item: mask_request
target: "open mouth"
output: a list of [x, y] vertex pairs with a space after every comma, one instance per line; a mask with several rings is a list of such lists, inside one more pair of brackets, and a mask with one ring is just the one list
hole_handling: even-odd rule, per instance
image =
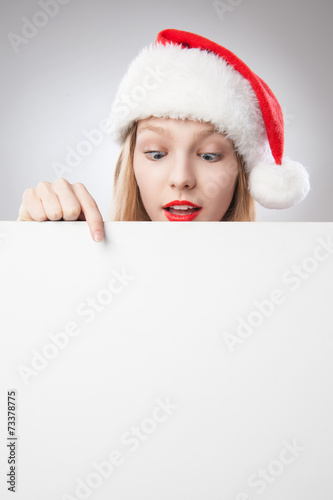
[[179, 205], [172, 205], [163, 207], [166, 218], [170, 221], [179, 221], [188, 222], [194, 220], [198, 215], [202, 209], [202, 207], [196, 207], [189, 205], [185, 204]]
[[167, 207], [163, 209], [167, 210], [170, 214], [180, 215], [182, 216], [194, 213], [202, 209], [199, 207], [192, 207], [183, 205], [182, 207], [178, 206], [180, 207], [177, 206], [177, 208], [171, 207]]

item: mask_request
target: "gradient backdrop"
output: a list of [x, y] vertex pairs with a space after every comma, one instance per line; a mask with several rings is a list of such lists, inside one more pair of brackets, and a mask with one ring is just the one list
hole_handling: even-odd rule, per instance
[[[269, 84], [284, 110], [286, 125], [285, 154], [304, 165], [310, 173], [311, 191], [306, 200], [296, 207], [286, 210], [269, 210], [258, 207], [258, 221], [333, 221], [333, 171], [331, 162], [333, 105], [332, 100], [332, 26], [333, 0], [225, 0], [225, 12], [218, 13], [213, 1], [199, 0], [129, 0], [125, 1], [83, 0], [1, 0], [1, 147], [0, 220], [16, 220], [24, 190], [44, 180], [52, 182], [59, 176], [67, 178], [70, 183], [83, 182], [95, 199], [105, 220], [111, 203], [114, 167], [120, 149], [101, 131], [99, 144], [92, 145], [86, 156], [80, 155], [68, 172], [58, 176], [55, 169], [56, 162], [64, 164], [69, 151], [76, 151], [80, 142], [108, 116], [117, 87], [128, 65], [142, 47], [154, 41], [161, 29], [174, 28], [194, 32], [211, 39], [235, 52], [254, 71]], [[41, 7], [48, 4], [48, 14]], [[31, 20], [40, 26], [33, 29]]]

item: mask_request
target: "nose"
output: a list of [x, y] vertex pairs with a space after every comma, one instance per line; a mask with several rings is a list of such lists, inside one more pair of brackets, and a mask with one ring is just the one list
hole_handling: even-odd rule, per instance
[[180, 190], [185, 189], [190, 189], [194, 187], [196, 183], [196, 179], [194, 170], [192, 162], [188, 156], [183, 154], [176, 156], [172, 166], [169, 178], [169, 185], [176, 188]]

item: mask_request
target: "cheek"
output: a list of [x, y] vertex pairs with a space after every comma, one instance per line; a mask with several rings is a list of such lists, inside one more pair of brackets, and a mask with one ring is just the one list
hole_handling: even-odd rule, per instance
[[133, 162], [133, 167], [134, 173], [142, 199], [144, 203], [149, 204], [149, 202], [154, 196], [157, 192], [159, 188], [160, 181], [159, 177], [158, 172], [153, 170], [147, 163], [144, 158], [140, 162], [140, 160], [134, 153]]
[[139, 188], [141, 195], [146, 183], [147, 183], [147, 174], [145, 171], [144, 166], [142, 160], [140, 161], [139, 157], [134, 153], [133, 160], [133, 167], [135, 178]]
[[140, 174], [140, 163], [137, 156], [136, 151], [134, 151], [133, 160], [133, 167], [134, 175], [136, 179], [138, 184], [139, 184]]
[[237, 159], [229, 163], [222, 168], [215, 170], [211, 170], [204, 183], [206, 196], [217, 201], [223, 199], [232, 198], [235, 187], [237, 177], [238, 173], [238, 164]]

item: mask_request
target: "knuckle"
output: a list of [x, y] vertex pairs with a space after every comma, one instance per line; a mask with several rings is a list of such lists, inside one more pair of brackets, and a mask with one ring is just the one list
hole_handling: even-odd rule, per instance
[[95, 209], [99, 210], [98, 209], [96, 202], [92, 199], [88, 199], [86, 203], [86, 207], [90, 210], [97, 210]]
[[75, 218], [76, 219], [78, 218], [81, 212], [81, 207], [75, 206], [73, 206], [66, 210], [66, 215], [65, 213], [64, 218], [73, 219]]
[[57, 178], [55, 182], [54, 180], [54, 184], [63, 186], [67, 186], [70, 185], [70, 184], [67, 179], [63, 178], [58, 178], [58, 180]]
[[72, 187], [74, 187], [82, 191], [84, 191], [82, 190], [86, 191], [86, 188], [84, 184], [82, 183], [76, 183], [72, 185], [74, 186]]
[[27, 188], [23, 193], [22, 199], [24, 200], [29, 199], [34, 195], [34, 188]]
[[38, 184], [37, 188], [42, 189], [49, 188], [50, 184], [50, 182], [46, 181], [42, 181]]
[[52, 210], [48, 212], [48, 218], [51, 220], [58, 220], [62, 218], [62, 212], [58, 210]]
[[42, 213], [38, 214], [34, 217], [34, 220], [39, 222], [43, 222], [48, 220], [48, 217], [44, 214], [40, 214]]

